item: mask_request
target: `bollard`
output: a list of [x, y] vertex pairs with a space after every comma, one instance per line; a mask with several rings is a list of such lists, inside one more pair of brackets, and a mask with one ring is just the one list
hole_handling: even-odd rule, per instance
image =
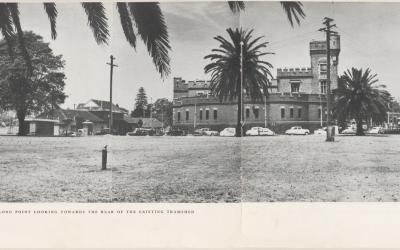
[[106, 170], [107, 168], [107, 146], [106, 144], [102, 151], [102, 166], [101, 170]]

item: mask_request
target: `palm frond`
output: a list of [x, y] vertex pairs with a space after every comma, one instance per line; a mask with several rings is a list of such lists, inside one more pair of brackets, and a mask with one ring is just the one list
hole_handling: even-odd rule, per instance
[[98, 44], [108, 44], [109, 35], [108, 24], [108, 22], [107, 24], [108, 19], [105, 13], [105, 9], [102, 2], [84, 2], [82, 3], [81, 4], [84, 9], [88, 19], [88, 24], [91, 28], [93, 32], [95, 39]]
[[133, 19], [136, 25], [139, 35], [144, 42], [156, 68], [163, 79], [170, 74], [170, 63], [169, 52], [170, 48], [168, 33], [164, 18], [158, 3], [150, 2], [129, 2], [128, 4]]
[[119, 14], [121, 23], [124, 34], [126, 38], [130, 45], [134, 48], [136, 48], [136, 36], [133, 28], [133, 24], [130, 15], [128, 8], [127, 3], [123, 2], [119, 2], [117, 3], [117, 7]]
[[237, 13], [241, 11], [241, 10], [245, 10], [245, 3], [242, 1], [228, 1], [228, 4], [230, 8], [233, 13]]
[[23, 31], [20, 23], [19, 14], [18, 4], [16, 3], [7, 3], [7, 6], [10, 12], [12, 19], [12, 21], [14, 25], [17, 32], [17, 34], [19, 45], [21, 51], [26, 64], [27, 65], [28, 73], [31, 74], [33, 73], [33, 69], [30, 54], [29, 56], [25, 42]]
[[294, 20], [298, 23], [296, 24], [300, 24], [300, 19], [305, 17], [305, 14], [302, 7], [304, 7], [303, 6], [301, 2], [291, 1], [282, 1], [281, 4], [282, 8], [283, 8], [292, 27], [294, 26]]
[[0, 3], [0, 29], [3, 36], [7, 44], [8, 53], [11, 58], [13, 58], [13, 49], [12, 51], [13, 43], [13, 38], [15, 34], [12, 19], [11, 14], [6, 3]]
[[44, 8], [46, 12], [50, 22], [51, 30], [51, 35], [52, 39], [56, 39], [57, 35], [56, 26], [56, 21], [58, 14], [58, 12], [56, 8], [56, 4], [54, 3], [44, 3]]

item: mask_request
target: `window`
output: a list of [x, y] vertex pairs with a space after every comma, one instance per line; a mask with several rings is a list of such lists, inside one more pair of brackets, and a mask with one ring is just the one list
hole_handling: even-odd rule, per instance
[[290, 118], [293, 118], [294, 116], [294, 109], [292, 108], [290, 108]]
[[321, 94], [326, 94], [327, 92], [327, 82], [325, 81], [321, 81], [320, 84], [320, 90]]
[[254, 111], [255, 120], [256, 119], [260, 118], [259, 117], [259, 108], [255, 108]]
[[326, 79], [327, 77], [327, 67], [326, 60], [323, 60], [319, 65], [319, 75], [320, 79]]
[[181, 119], [181, 114], [178, 110], [177, 115], [177, 120], [180, 121]]
[[249, 118], [250, 116], [250, 109], [248, 108], [246, 108], [246, 118]]
[[206, 120], [209, 120], [209, 110], [206, 110]]
[[200, 110], [199, 119], [202, 120], [203, 114], [203, 110]]
[[321, 118], [321, 113], [322, 115], [320, 107], [318, 110], [318, 118]]
[[186, 120], [189, 120], [189, 112], [190, 111], [186, 110]]
[[299, 91], [300, 86], [300, 82], [292, 82], [291, 85], [291, 92], [294, 93], [298, 93]]
[[298, 110], [298, 118], [301, 118], [302, 116], [302, 110], [300, 107]]
[[213, 112], [213, 116], [214, 120], [217, 120], [217, 110], [214, 110]]
[[281, 108], [281, 117], [282, 119], [285, 118], [285, 108]]

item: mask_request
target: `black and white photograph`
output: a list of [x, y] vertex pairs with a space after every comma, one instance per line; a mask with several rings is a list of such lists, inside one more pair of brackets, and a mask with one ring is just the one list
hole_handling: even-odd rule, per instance
[[253, 202], [397, 202], [400, 198], [400, 75], [396, 70], [400, 47], [400, 3], [356, 2], [265, 2], [218, 1], [214, 2], [142, 2], [0, 3], [0, 203], [230, 203]]

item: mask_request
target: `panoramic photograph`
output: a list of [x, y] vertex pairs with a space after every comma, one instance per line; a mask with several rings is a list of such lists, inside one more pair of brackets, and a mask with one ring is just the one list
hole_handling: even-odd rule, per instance
[[394, 67], [400, 48], [400, 3], [354, 2], [228, 2], [166, 2], [0, 3], [0, 202], [159, 203], [314, 202], [397, 202], [400, 198], [400, 150], [400, 77]]

